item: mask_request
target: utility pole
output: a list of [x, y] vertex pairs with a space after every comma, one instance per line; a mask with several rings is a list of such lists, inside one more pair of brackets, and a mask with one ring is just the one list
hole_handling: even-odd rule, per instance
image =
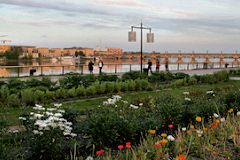
[[141, 19], [140, 27], [132, 26], [131, 25], [131, 30], [128, 35], [129, 36], [129, 40], [127, 41], [132, 42], [136, 42], [136, 32], [133, 31], [133, 29], [138, 29], [142, 30], [139, 32], [141, 32], [140, 37], [140, 45], [141, 61], [141, 74], [142, 72], [142, 66], [143, 56], [142, 58], [143, 52], [143, 29], [149, 30], [150, 32], [148, 33], [147, 34], [147, 43], [153, 43], [154, 41], [154, 34], [152, 33], [151, 32], [151, 28], [145, 27], [143, 27], [143, 24]]

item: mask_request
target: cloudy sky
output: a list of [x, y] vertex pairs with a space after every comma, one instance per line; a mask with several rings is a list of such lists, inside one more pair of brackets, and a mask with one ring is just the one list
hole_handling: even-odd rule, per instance
[[[131, 25], [138, 26], [142, 18], [145, 27], [151, 27], [155, 35], [155, 43], [151, 44], [144, 43], [144, 50], [149, 52], [154, 51], [163, 52], [166, 50], [169, 52], [175, 52], [179, 50], [183, 52], [204, 52], [207, 50], [210, 52], [234, 52], [240, 49], [240, 0], [0, 0], [0, 35], [9, 35], [6, 37], [0, 37], [0, 39], [12, 39], [12, 44], [23, 45], [33, 45], [39, 47], [47, 47], [51, 48], [58, 47], [62, 48], [76, 46], [95, 48], [98, 44], [101, 48], [108, 47], [120, 47], [127, 51], [139, 51], [140, 32], [137, 29], [137, 43], [131, 43], [127, 41], [128, 39], [127, 35]], [[146, 43], [146, 33], [149, 31], [144, 31], [144, 40]]]

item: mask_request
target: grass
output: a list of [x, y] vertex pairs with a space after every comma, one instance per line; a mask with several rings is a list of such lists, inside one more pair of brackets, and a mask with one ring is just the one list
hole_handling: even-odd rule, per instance
[[[240, 88], [240, 81], [228, 81], [230, 82], [225, 82], [209, 85], [191, 86], [178, 88], [162, 90], [152, 91], [137, 92], [127, 93], [123, 93], [122, 97], [130, 102], [135, 99], [141, 99], [145, 97], [158, 95], [170, 93], [176, 96], [183, 96], [182, 92], [191, 92], [196, 91], [196, 90], [205, 92], [205, 91], [214, 89], [219, 88], [228, 88], [235, 89], [235, 90]], [[84, 100], [80, 100], [65, 102], [63, 103], [63, 107], [71, 107], [79, 110], [79, 112], [84, 114], [88, 109], [92, 109], [103, 103], [107, 98], [108, 97], [98, 97], [100, 98], [95, 98]], [[17, 125], [19, 124], [19, 120], [18, 118], [21, 113], [27, 110], [31, 110], [31, 107], [25, 107], [24, 109], [20, 108], [8, 108], [6, 115], [8, 120], [8, 125], [10, 126]]]

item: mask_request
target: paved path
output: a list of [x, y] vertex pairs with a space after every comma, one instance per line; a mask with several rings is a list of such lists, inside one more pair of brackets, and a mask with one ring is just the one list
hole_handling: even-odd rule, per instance
[[[229, 70], [234, 68], [227, 68], [229, 69], [223, 68], [221, 69], [209, 69], [193, 70], [184, 70], [176, 71], [172, 71], [170, 72], [176, 73], [180, 72], [188, 74], [192, 76], [192, 75], [196, 75], [213, 74], [215, 72], [217, 72], [223, 70]], [[41, 80], [42, 78], [42, 76], [38, 76], [34, 77], [34, 76], [32, 77], [20, 77], [16, 79], [18, 79], [26, 81], [27, 80], [32, 79], [32, 78]], [[57, 81], [64, 76], [61, 75], [57, 76], [56, 75], [54, 76], [44, 76], [49, 78], [53, 81]], [[0, 78], [0, 81], [5, 81], [9, 80], [9, 78]], [[120, 78], [124, 73], [117, 73], [117, 74]], [[115, 75], [115, 73], [110, 73], [112, 74], [108, 74], [111, 75]], [[236, 68], [234, 69], [238, 69], [240, 68]], [[236, 78], [235, 76], [234, 78]]]

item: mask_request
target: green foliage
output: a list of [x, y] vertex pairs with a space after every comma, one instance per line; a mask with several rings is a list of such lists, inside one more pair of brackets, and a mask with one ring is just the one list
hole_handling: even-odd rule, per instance
[[32, 89], [25, 89], [21, 92], [22, 100], [23, 104], [26, 106], [34, 106], [36, 102], [36, 98]]
[[134, 91], [136, 86], [136, 85], [135, 81], [131, 80], [130, 80], [128, 81], [127, 82], [129, 92], [130, 91]]
[[11, 107], [20, 107], [20, 103], [19, 96], [15, 94], [10, 94], [12, 95], [8, 96], [7, 101], [8, 99], [8, 106]]
[[197, 83], [197, 79], [195, 77], [191, 77], [189, 80], [189, 85], [196, 85]]
[[87, 96], [91, 96], [95, 95], [96, 91], [94, 86], [88, 86], [90, 87], [86, 88], [86, 94]]
[[75, 54], [76, 57], [81, 56], [85, 57], [85, 54], [81, 51], [77, 52], [79, 51], [76, 51]]
[[143, 79], [147, 78], [147, 75], [140, 73], [142, 72], [136, 71], [129, 71], [131, 72], [127, 72], [122, 75], [122, 79], [123, 81], [130, 80]]
[[107, 82], [105, 83], [106, 87], [106, 92], [109, 93], [114, 93], [114, 82]]
[[85, 96], [86, 92], [85, 93], [85, 89], [83, 85], [79, 85], [77, 89], [76, 90], [76, 95], [79, 96]]
[[63, 88], [61, 88], [57, 90], [56, 93], [56, 98], [63, 99], [67, 97], [67, 93], [65, 89]]
[[68, 97], [72, 97], [70, 98], [76, 97], [77, 93], [76, 95], [76, 90], [77, 89], [73, 88], [71, 89], [70, 89], [67, 91]]
[[117, 81], [119, 79], [117, 75], [112, 75], [102, 74], [97, 77], [98, 81], [102, 82], [103, 81]]
[[171, 83], [172, 88], [173, 87], [175, 87], [186, 86], [187, 84], [187, 80], [185, 79], [179, 79], [174, 81]]
[[7, 103], [7, 101], [9, 94], [9, 90], [6, 88], [1, 88], [0, 91], [0, 101], [5, 104]]
[[129, 91], [128, 90], [128, 82], [127, 81], [125, 82], [120, 82], [121, 90], [123, 92]]
[[38, 90], [36, 90], [34, 94], [34, 95], [36, 98], [36, 102], [42, 102], [45, 98], [45, 92]]
[[47, 90], [45, 94], [46, 99], [50, 100], [54, 99], [55, 95], [55, 92]]

